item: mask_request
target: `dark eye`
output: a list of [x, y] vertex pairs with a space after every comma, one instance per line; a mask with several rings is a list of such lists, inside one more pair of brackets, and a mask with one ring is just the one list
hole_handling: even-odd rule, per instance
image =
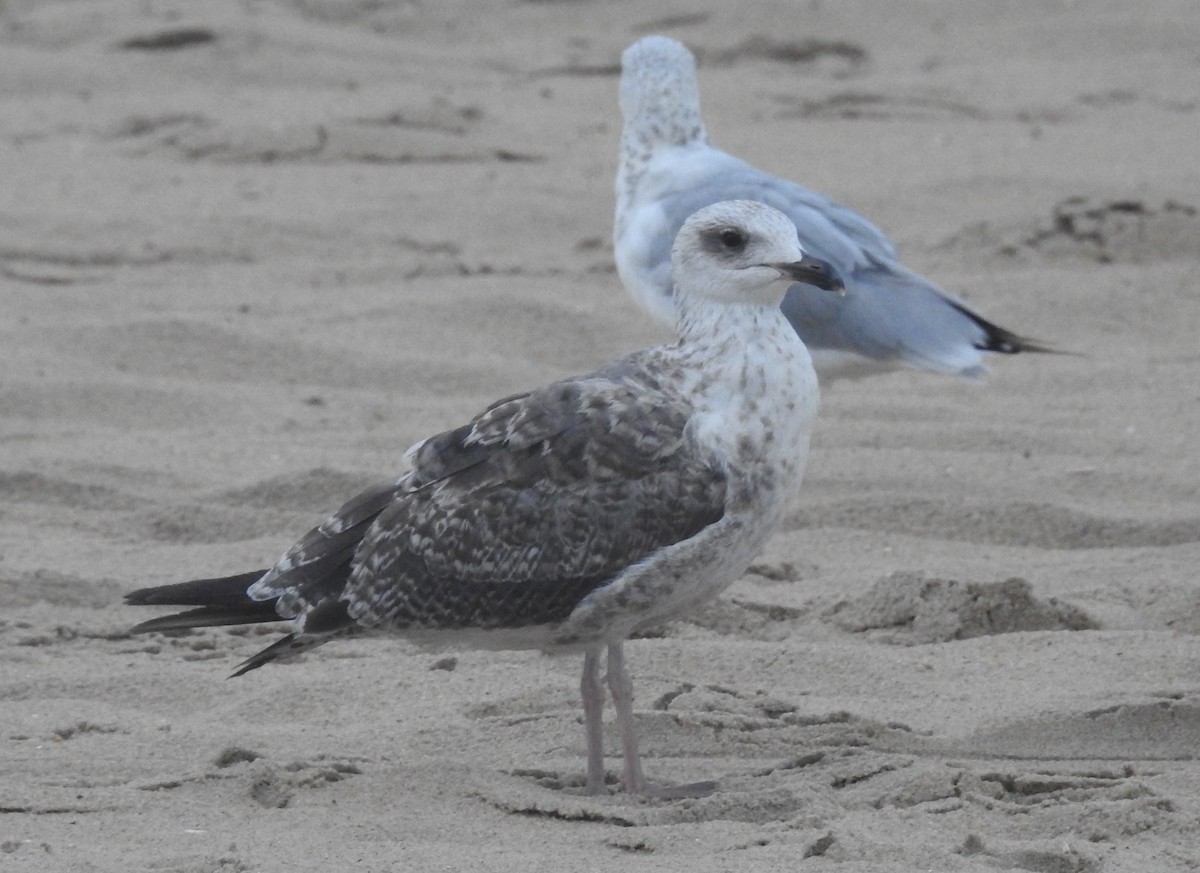
[[738, 252], [745, 248], [747, 242], [747, 238], [745, 234], [735, 229], [725, 229], [719, 233], [719, 239], [722, 246], [728, 250]]
[[742, 227], [726, 225], [704, 229], [700, 235], [700, 240], [704, 249], [712, 254], [722, 256], [737, 256], [745, 252], [750, 240], [750, 235]]

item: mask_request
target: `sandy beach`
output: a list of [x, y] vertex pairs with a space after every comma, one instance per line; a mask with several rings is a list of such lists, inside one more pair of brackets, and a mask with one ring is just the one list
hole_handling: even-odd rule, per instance
[[[8, 0], [0, 19], [0, 871], [214, 873], [290, 871], [992, 871], [1185, 871], [1200, 867], [1200, 155], [1200, 6], [1193, 2], [751, 2], [729, 6], [617, 0], [171, 2]], [[994, 359], [983, 383], [907, 371], [827, 388], [797, 509], [748, 572], [705, 610], [627, 645], [646, 766], [655, 779], [720, 781], [709, 797], [676, 800], [584, 796], [578, 659], [529, 652], [423, 651], [399, 639], [351, 639], [229, 681], [233, 666], [271, 641], [280, 626], [130, 636], [129, 627], [155, 613], [122, 605], [127, 590], [266, 566], [359, 487], [399, 472], [410, 443], [464, 422], [489, 402], [669, 338], [621, 289], [610, 243], [620, 117], [616, 99], [621, 49], [649, 32], [674, 36], [698, 53], [704, 112], [713, 144], [851, 205], [890, 233], [909, 264], [1001, 325], [1070, 353]]]

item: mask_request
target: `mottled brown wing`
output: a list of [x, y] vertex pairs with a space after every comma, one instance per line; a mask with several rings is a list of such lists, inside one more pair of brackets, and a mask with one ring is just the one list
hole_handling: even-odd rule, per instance
[[422, 456], [424, 463], [414, 462], [418, 468], [400, 477], [371, 486], [350, 499], [321, 524], [309, 531], [281, 557], [249, 590], [250, 595], [259, 600], [275, 602], [274, 608], [280, 617], [291, 618], [306, 615], [306, 628], [312, 630], [314, 610], [333, 611], [332, 622], [337, 625], [346, 619], [339, 600], [349, 578], [353, 559], [367, 530], [380, 514], [399, 497], [428, 483], [460, 472], [486, 459], [492, 447], [478, 445], [453, 451], [438, 451], [437, 445], [459, 446], [462, 437], [497, 407], [526, 395], [516, 395], [496, 402], [468, 425], [433, 437], [410, 450], [410, 454]]
[[583, 598], [628, 567], [664, 547], [689, 538], [723, 517], [725, 482], [720, 466], [697, 453], [685, 432], [691, 409], [684, 401], [634, 381], [592, 378], [562, 382], [496, 405], [467, 426], [429, 439], [413, 452], [412, 492], [399, 495], [366, 532], [343, 596], [351, 617], [363, 625], [432, 628], [499, 628], [550, 623], [564, 619]]
[[406, 490], [406, 477], [371, 486], [349, 500], [324, 522], [310, 531], [284, 554], [265, 575], [249, 588], [248, 593], [256, 600], [275, 600], [275, 611], [283, 618], [294, 618], [323, 604], [336, 605], [349, 577], [353, 556], [365, 533], [380, 513]]

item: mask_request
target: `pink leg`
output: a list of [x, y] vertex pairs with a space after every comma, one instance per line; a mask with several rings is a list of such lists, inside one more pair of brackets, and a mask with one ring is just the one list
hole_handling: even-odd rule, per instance
[[587, 779], [586, 790], [589, 795], [606, 793], [602, 732], [604, 693], [600, 677], [600, 654], [598, 650], [589, 650], [585, 652], [581, 685], [581, 691], [584, 714], [587, 755]]
[[625, 668], [622, 642], [608, 645], [607, 682], [613, 700], [624, 759], [623, 779], [625, 792], [641, 794], [646, 788], [638, 753], [636, 731], [633, 718], [633, 695], [632, 682]]

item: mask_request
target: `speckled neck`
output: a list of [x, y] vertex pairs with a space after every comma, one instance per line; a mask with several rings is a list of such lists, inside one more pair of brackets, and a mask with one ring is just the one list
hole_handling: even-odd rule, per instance
[[711, 356], [716, 345], [732, 350], [743, 349], [760, 337], [777, 330], [786, 335], [794, 333], [777, 308], [752, 303], [742, 304], [717, 304], [701, 299], [690, 299], [685, 295], [681, 298], [676, 290], [678, 345], [681, 349], [694, 350], [701, 356]]
[[685, 387], [696, 408], [691, 423], [693, 437], [718, 455], [732, 460], [727, 504], [730, 512], [748, 512], [775, 524], [798, 486], [804, 464], [808, 436], [817, 407], [818, 389], [808, 352], [778, 308], [758, 305], [685, 305], [679, 319], [683, 353], [690, 361], [691, 382]]

